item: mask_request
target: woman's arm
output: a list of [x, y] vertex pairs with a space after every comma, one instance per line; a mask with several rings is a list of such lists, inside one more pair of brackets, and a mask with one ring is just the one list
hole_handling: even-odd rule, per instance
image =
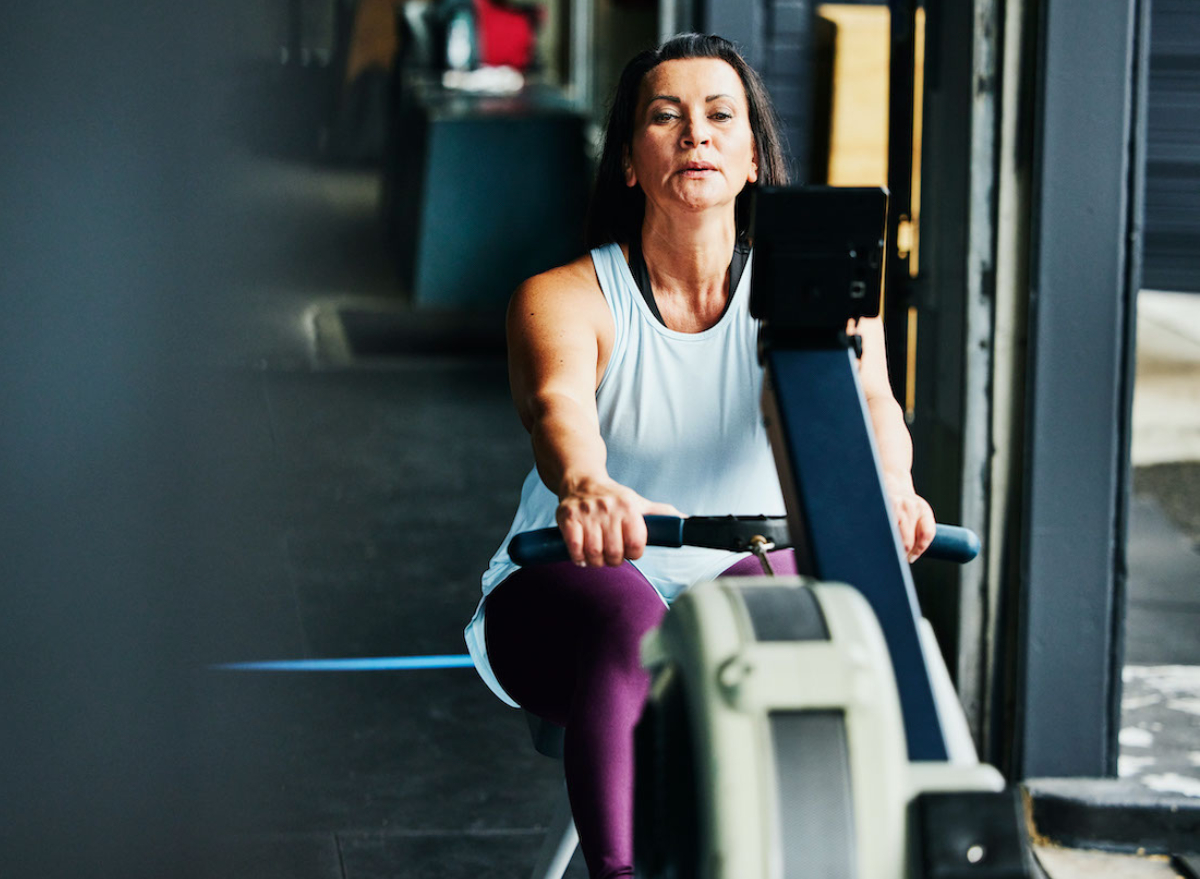
[[885, 486], [893, 507], [898, 527], [909, 561], [913, 561], [925, 551], [933, 538], [936, 524], [930, 505], [915, 492], [911, 476], [912, 444], [902, 410], [893, 395], [888, 377], [882, 323], [878, 317], [860, 321], [858, 329], [863, 341], [863, 354], [860, 364], [860, 375], [878, 448]]
[[531, 437], [536, 465], [543, 482], [560, 499], [556, 517], [572, 561], [580, 565], [620, 565], [625, 558], [640, 558], [646, 544], [645, 514], [680, 515], [672, 506], [653, 503], [612, 479], [606, 470], [607, 453], [600, 431], [594, 394], [611, 344], [612, 320], [588, 259], [532, 278], [519, 287], [510, 302], [507, 321], [510, 383], [516, 408]]

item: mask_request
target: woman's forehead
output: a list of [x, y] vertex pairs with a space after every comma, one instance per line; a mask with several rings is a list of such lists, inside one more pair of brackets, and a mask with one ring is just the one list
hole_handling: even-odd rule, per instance
[[657, 65], [646, 74], [641, 84], [639, 99], [639, 104], [644, 105], [658, 95], [671, 95], [682, 100], [698, 97], [703, 100], [711, 96], [725, 94], [741, 102], [745, 102], [745, 91], [737, 71], [727, 62], [718, 58], [691, 58], [665, 61]]

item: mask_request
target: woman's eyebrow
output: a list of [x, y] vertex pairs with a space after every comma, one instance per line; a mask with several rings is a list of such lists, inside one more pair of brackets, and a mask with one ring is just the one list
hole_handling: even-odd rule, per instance
[[[678, 96], [663, 94], [658, 94], [650, 97], [649, 104], [657, 100], [663, 100], [679, 104], [683, 103]], [[722, 98], [733, 99], [732, 95], [724, 93], [717, 93], [719, 94], [710, 95], [705, 98], [706, 103]]]

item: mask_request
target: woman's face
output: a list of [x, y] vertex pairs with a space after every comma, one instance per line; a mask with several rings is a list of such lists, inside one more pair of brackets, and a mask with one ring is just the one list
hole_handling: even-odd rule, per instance
[[757, 158], [744, 88], [736, 70], [722, 59], [696, 58], [662, 62], [643, 78], [637, 107], [630, 154], [626, 159], [625, 178], [628, 186], [640, 185], [648, 201], [661, 209], [699, 211], [732, 204], [747, 183], [757, 180]]

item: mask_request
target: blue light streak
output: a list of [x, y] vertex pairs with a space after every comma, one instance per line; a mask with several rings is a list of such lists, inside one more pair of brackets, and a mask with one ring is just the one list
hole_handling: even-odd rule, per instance
[[473, 662], [468, 654], [451, 655], [407, 656], [329, 659], [274, 660], [224, 663], [211, 666], [214, 670], [241, 671], [327, 672], [435, 669], [473, 667]]

